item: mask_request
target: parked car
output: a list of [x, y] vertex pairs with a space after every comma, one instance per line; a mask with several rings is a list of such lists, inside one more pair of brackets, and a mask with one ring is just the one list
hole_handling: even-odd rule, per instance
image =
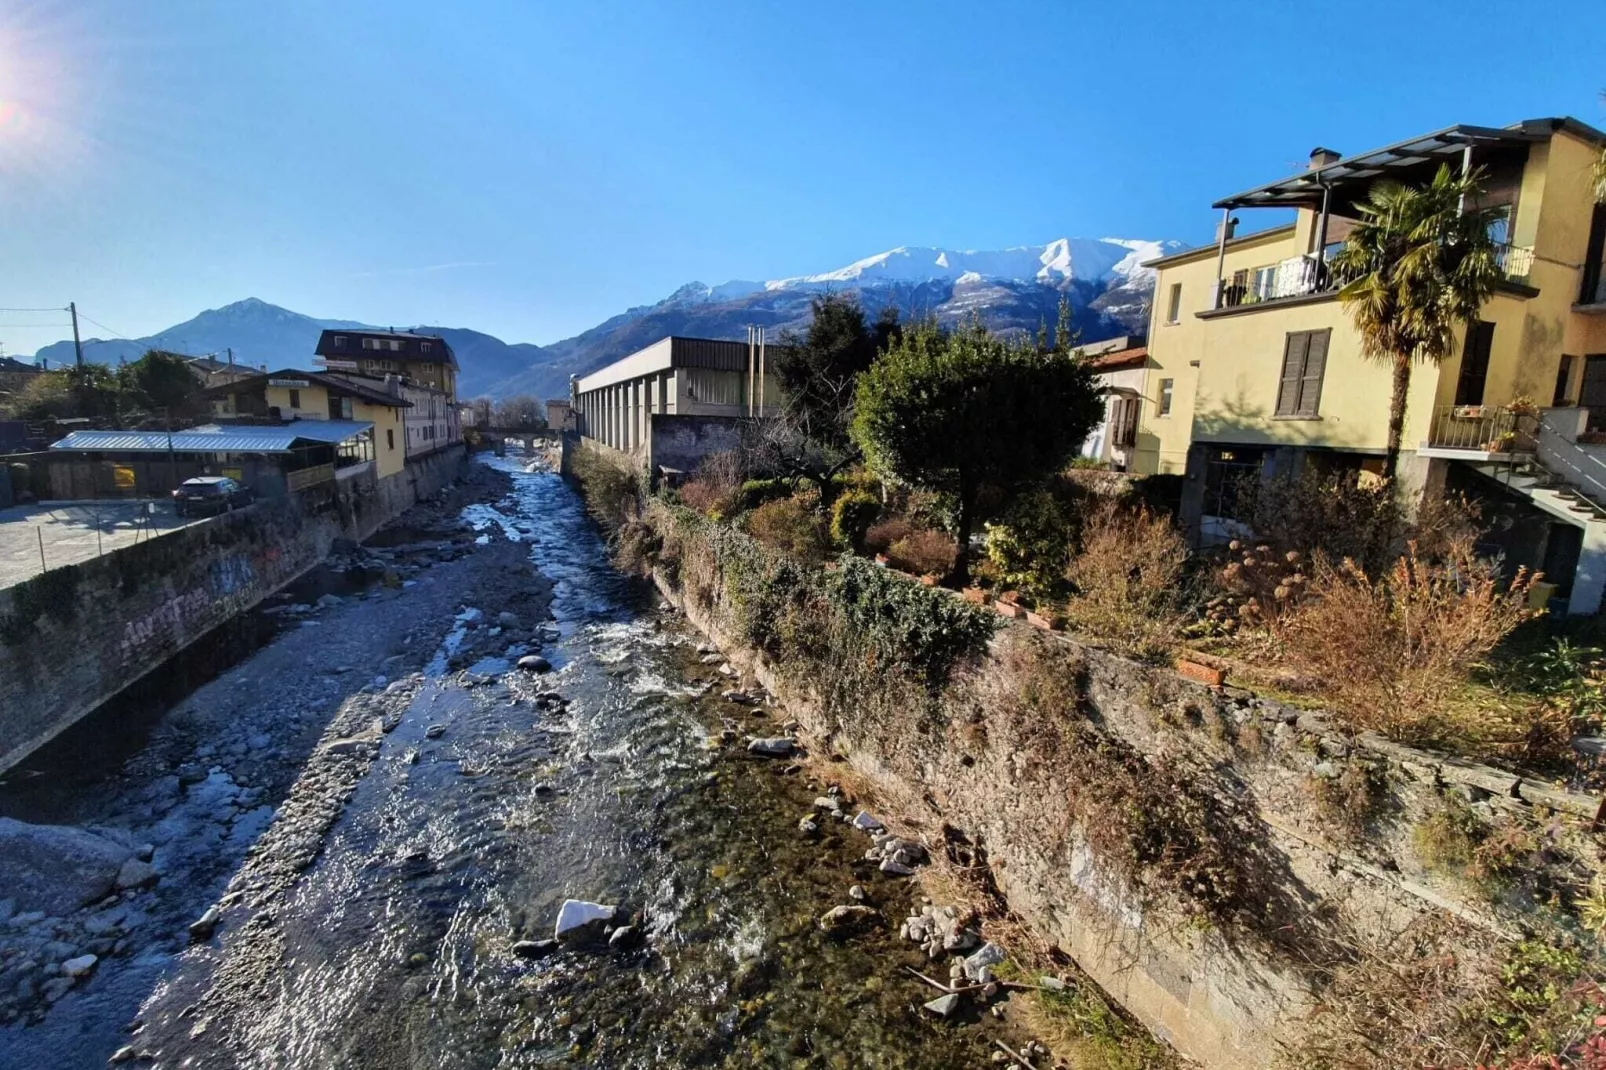
[[230, 477], [216, 476], [202, 476], [189, 479], [173, 491], [175, 510], [182, 517], [218, 514], [251, 504], [255, 497], [254, 491]]

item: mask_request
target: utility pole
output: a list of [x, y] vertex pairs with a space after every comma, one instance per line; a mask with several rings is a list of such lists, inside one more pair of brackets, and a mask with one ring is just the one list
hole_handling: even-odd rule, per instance
[[70, 302], [68, 310], [71, 316], [75, 350], [76, 364], [80, 369], [83, 365], [83, 356], [75, 302]]

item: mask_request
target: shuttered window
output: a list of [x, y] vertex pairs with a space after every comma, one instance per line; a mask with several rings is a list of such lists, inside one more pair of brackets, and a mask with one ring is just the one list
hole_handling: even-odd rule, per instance
[[1313, 417], [1318, 416], [1321, 391], [1330, 336], [1330, 329], [1316, 331], [1294, 332], [1287, 334], [1276, 406], [1276, 416]]
[[1482, 405], [1495, 324], [1485, 321], [1478, 321], [1469, 325], [1466, 336], [1454, 404], [1471, 406]]

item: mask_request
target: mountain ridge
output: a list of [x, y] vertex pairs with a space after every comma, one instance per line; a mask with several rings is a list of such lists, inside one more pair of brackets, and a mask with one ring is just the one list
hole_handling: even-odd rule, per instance
[[[930, 246], [900, 246], [830, 271], [761, 281], [733, 280], [711, 286], [698, 281], [685, 283], [657, 303], [629, 308], [574, 336], [545, 345], [510, 343], [471, 328], [416, 327], [443, 336], [458, 355], [460, 397], [530, 393], [545, 397], [567, 397], [569, 376], [583, 375], [670, 334], [740, 339], [749, 325], [763, 326], [774, 334], [806, 327], [813, 299], [826, 292], [852, 293], [872, 316], [891, 306], [907, 318], [929, 316], [949, 325], [976, 314], [998, 331], [1029, 332], [1054, 322], [1061, 299], [1070, 303], [1074, 324], [1088, 341], [1145, 330], [1154, 272], [1141, 264], [1182, 247], [1177, 241], [1061, 238], [1046, 243], [993, 250], [959, 250]], [[308, 368], [319, 331], [373, 327], [354, 320], [314, 318], [252, 297], [213, 309], [143, 339], [85, 339], [84, 358], [101, 363], [136, 359], [151, 347], [202, 356], [232, 348], [237, 363], [255, 366]], [[44, 346], [35, 354], [56, 366], [74, 361], [71, 340]]]

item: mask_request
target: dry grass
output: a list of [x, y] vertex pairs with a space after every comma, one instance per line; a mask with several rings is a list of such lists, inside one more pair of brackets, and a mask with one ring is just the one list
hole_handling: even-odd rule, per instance
[[722, 451], [708, 455], [698, 466], [691, 479], [679, 489], [681, 501], [689, 507], [711, 517], [717, 518], [732, 515], [739, 507], [745, 472], [740, 454], [735, 451]]
[[1373, 730], [1406, 742], [1437, 743], [1487, 737], [1495, 726], [1484, 723], [1480, 710], [1463, 708], [1455, 701], [1474, 669], [1517, 626], [1534, 615], [1526, 606], [1532, 577], [1520, 572], [1511, 584], [1502, 583], [1492, 563], [1473, 555], [1470, 542], [1462, 542], [1440, 563], [1420, 557], [1414, 544], [1377, 580], [1352, 563], [1316, 562], [1308, 599], [1276, 625], [1296, 664], [1316, 678], [1337, 712], [1352, 728]]
[[766, 502], [748, 514], [745, 522], [748, 533], [763, 544], [809, 563], [818, 563], [830, 556], [831, 544], [825, 521], [818, 509], [818, 495], [800, 495]]
[[1185, 540], [1169, 521], [1142, 508], [1126, 508], [1112, 500], [1098, 503], [1084, 523], [1081, 552], [1073, 559], [1066, 575], [1075, 589], [1066, 606], [1066, 614], [1073, 628], [1102, 642], [1144, 657], [1164, 656], [1172, 650], [1183, 625], [1182, 576], [1188, 553]]

